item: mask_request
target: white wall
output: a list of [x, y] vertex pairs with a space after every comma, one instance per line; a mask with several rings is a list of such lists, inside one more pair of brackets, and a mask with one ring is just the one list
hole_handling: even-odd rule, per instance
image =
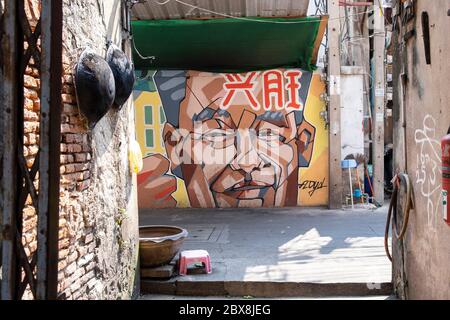
[[341, 67], [341, 139], [342, 147], [341, 151], [343, 160], [348, 155], [357, 153], [364, 154], [363, 112], [364, 101], [363, 88], [363, 83], [364, 79], [362, 74], [363, 70], [359, 67]]

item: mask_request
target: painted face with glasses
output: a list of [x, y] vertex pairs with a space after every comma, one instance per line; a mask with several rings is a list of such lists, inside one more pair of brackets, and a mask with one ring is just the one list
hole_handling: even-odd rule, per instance
[[236, 75], [193, 72], [158, 71], [154, 77], [163, 105], [167, 122], [162, 133], [166, 151], [172, 173], [184, 180], [191, 207], [254, 207], [293, 206], [297, 205], [299, 167], [308, 165], [312, 154], [315, 131], [314, 127], [303, 118], [303, 108], [311, 78], [311, 73], [306, 75], [307, 79], [302, 82], [303, 73], [298, 71], [288, 74], [289, 70], [275, 70], [276, 72], [258, 72]]

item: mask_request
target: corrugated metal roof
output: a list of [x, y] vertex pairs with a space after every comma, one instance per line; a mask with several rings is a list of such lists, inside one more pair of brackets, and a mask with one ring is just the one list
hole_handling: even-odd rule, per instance
[[[300, 17], [307, 15], [309, 0], [184, 0], [180, 1], [172, 0], [148, 0], [143, 3], [138, 3], [134, 5], [132, 11], [134, 19], [141, 20], [181, 19], [208, 18], [222, 17], [225, 15], [243, 17], [287, 17], [291, 16]], [[213, 11], [222, 14], [220, 15], [212, 14]], [[202, 10], [195, 8], [196, 6], [207, 10]]]

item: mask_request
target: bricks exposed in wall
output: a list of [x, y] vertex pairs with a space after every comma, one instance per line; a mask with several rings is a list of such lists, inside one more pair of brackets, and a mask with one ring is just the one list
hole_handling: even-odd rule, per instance
[[[60, 159], [60, 208], [58, 242], [58, 298], [64, 299], [109, 298], [127, 297], [132, 289], [135, 264], [137, 260], [137, 223], [135, 233], [122, 238], [122, 226], [117, 224], [115, 217], [124, 215], [119, 209], [126, 209], [131, 198], [131, 179], [126, 154], [119, 150], [126, 150], [128, 137], [134, 135], [134, 130], [130, 130], [128, 110], [114, 113], [111, 117], [114, 121], [104, 123], [103, 131], [92, 132], [87, 129], [86, 121], [78, 110], [72, 72], [78, 49], [92, 44], [97, 45], [96, 51], [100, 53], [104, 46], [108, 26], [96, 0], [85, 0], [81, 1], [63, 0], [64, 21], [63, 26], [63, 50], [62, 101]], [[39, 149], [40, 76], [38, 67], [31, 58], [24, 79], [24, 153], [28, 168], [32, 166]], [[28, 252], [36, 251], [36, 226], [37, 218], [29, 196], [24, 211], [24, 231], [23, 240]], [[25, 0], [26, 11], [33, 27], [37, 24], [40, 9], [39, 0]], [[103, 138], [112, 142], [105, 146], [98, 143]], [[93, 154], [101, 154], [106, 156], [93, 159]], [[110, 183], [116, 187], [111, 193]], [[92, 140], [97, 147], [93, 151]], [[119, 10], [116, 18], [120, 17]]]
[[[93, 233], [93, 229], [85, 224], [87, 219], [84, 215], [86, 211], [80, 204], [90, 185], [90, 174], [91, 148], [86, 124], [77, 107], [70, 62], [69, 55], [65, 52], [62, 81], [62, 93], [61, 142], [60, 149], [61, 153], [60, 208], [59, 232], [58, 291], [63, 294], [60, 298], [79, 298], [87, 293], [95, 282], [94, 259], [95, 244]], [[32, 58], [24, 74], [24, 146], [23, 150], [28, 167], [31, 168], [39, 149], [39, 135], [40, 87], [39, 68]], [[37, 216], [30, 197], [28, 197], [23, 212], [23, 235], [22, 239], [27, 255], [31, 255], [36, 250], [37, 244], [36, 232]], [[36, 24], [40, 14], [40, 1], [34, 0], [27, 0], [25, 3], [27, 16], [33, 28]], [[31, 298], [31, 294], [28, 289], [23, 298]], [[38, 176], [34, 185], [38, 187]]]
[[[89, 290], [87, 283], [91, 280], [95, 280], [95, 272], [85, 269], [86, 259], [93, 259], [95, 247], [86, 242], [88, 238], [93, 244], [93, 229], [86, 225], [86, 210], [79, 204], [83, 202], [84, 193], [88, 191], [90, 184], [90, 173], [91, 147], [86, 124], [75, 103], [73, 80], [71, 74], [66, 74], [62, 77], [63, 85], [63, 108], [61, 126], [61, 165], [60, 169], [61, 177], [61, 195], [60, 204], [61, 210], [59, 239], [59, 255], [58, 268], [59, 272], [58, 289], [60, 299], [77, 299], [85, 297]], [[70, 65], [64, 65], [65, 72], [70, 72]]]
[[[60, 146], [61, 156], [60, 160], [62, 165], [60, 169], [61, 177], [61, 187], [67, 190], [80, 192], [86, 190], [89, 186], [89, 180], [90, 176], [89, 169], [89, 165], [91, 158], [91, 148], [89, 140], [87, 127], [85, 122], [76, 105], [76, 98], [74, 94], [73, 80], [71, 74], [65, 74], [62, 78], [64, 91], [69, 93], [63, 93], [63, 107], [61, 129], [61, 144]], [[71, 70], [70, 65], [64, 65], [64, 70]]]

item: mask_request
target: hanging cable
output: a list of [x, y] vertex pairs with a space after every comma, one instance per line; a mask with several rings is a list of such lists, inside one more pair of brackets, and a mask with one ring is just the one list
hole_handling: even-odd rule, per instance
[[136, 46], [134, 39], [134, 37], [131, 37], [131, 42], [132, 40], [133, 47], [135, 51], [141, 59], [146, 60], [154, 60], [156, 59], [155, 56], [143, 56], [139, 51]]
[[[414, 208], [414, 197], [412, 185], [410, 178], [407, 174], [400, 173], [395, 176], [392, 181], [394, 186], [394, 188], [389, 206], [387, 219], [386, 223], [384, 241], [385, 251], [388, 258], [392, 263], [392, 257], [390, 252], [388, 242], [390, 225], [392, 220], [392, 224], [395, 236], [397, 240], [402, 241], [406, 233], [407, 228], [409, 219], [410, 210]], [[403, 210], [402, 214], [403, 218], [403, 222], [401, 228], [398, 227], [397, 202], [398, 197], [400, 189], [403, 184], [406, 188], [406, 198], [404, 201], [402, 206]]]

